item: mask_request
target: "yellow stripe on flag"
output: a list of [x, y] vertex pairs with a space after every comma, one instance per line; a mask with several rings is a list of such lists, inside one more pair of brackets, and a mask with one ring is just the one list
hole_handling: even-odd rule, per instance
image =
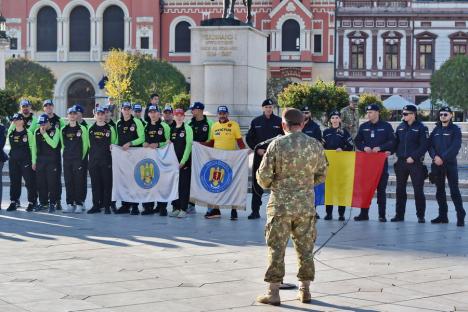
[[329, 164], [325, 185], [325, 204], [328, 205], [351, 206], [353, 194], [355, 167], [355, 161], [356, 153], [344, 151], [339, 152], [331, 150], [327, 150], [325, 151]]

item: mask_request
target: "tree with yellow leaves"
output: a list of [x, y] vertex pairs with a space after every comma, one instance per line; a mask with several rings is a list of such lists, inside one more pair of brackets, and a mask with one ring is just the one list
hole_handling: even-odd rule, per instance
[[108, 79], [105, 86], [106, 94], [118, 104], [124, 101], [130, 100], [132, 88], [132, 75], [138, 64], [136, 59], [131, 54], [118, 50], [111, 50], [102, 66]]

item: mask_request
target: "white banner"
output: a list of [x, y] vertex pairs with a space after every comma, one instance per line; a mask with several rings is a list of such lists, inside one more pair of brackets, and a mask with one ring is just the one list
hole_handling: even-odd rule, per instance
[[125, 151], [120, 147], [116, 145], [112, 145], [112, 157], [113, 183], [112, 200], [141, 203], [158, 201], [163, 202], [170, 202], [178, 198], [179, 163], [172, 144], [168, 144], [166, 147], [154, 149], [146, 148], [131, 148]]
[[246, 210], [246, 204], [248, 185], [248, 150], [236, 150], [232, 151], [216, 149], [204, 146], [194, 141], [192, 149], [191, 193], [190, 200], [195, 203], [212, 208], [225, 208]]

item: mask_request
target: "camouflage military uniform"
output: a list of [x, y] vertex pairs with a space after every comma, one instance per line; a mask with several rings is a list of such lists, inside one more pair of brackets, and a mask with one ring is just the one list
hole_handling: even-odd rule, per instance
[[298, 280], [303, 281], [310, 281], [314, 279], [315, 270], [313, 260], [313, 249], [316, 236], [315, 221], [314, 193], [313, 189], [314, 185], [324, 182], [327, 164], [322, 145], [302, 132], [297, 132], [288, 134], [273, 141], [269, 146], [264, 156], [261, 164], [257, 172], [257, 181], [261, 187], [272, 189], [267, 207], [267, 223], [265, 233], [269, 257], [269, 266], [265, 275], [265, 281], [271, 283], [281, 282], [285, 274], [284, 261], [286, 246], [291, 235], [298, 255], [299, 265]]
[[358, 131], [359, 125], [359, 115], [358, 108], [352, 109], [349, 105], [341, 110], [341, 120], [343, 128], [347, 130], [351, 135], [353, 139], [356, 137]]

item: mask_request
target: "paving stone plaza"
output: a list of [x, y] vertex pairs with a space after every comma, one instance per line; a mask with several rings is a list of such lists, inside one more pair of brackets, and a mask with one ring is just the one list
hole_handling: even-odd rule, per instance
[[[316, 257], [316, 279], [312, 286], [312, 304], [302, 304], [295, 299], [297, 290], [281, 290], [281, 307], [264, 306], [255, 302], [255, 297], [265, 291], [266, 284], [263, 280], [267, 260], [263, 232], [265, 220], [246, 220], [247, 212], [240, 212], [238, 221], [229, 221], [229, 211], [223, 211], [222, 219], [208, 220], [203, 219], [204, 209], [197, 207], [198, 213], [182, 220], [159, 216], [81, 215], [15, 212], [0, 211], [0, 312], [53, 312], [76, 311], [111, 312], [159, 311], [425, 311], [468, 311], [468, 237], [466, 228], [457, 228], [454, 223], [456, 219], [450, 202], [450, 225], [417, 224], [412, 200], [409, 201], [405, 223], [378, 223], [375, 206], [371, 208], [371, 221], [363, 223], [350, 221]], [[318, 220], [318, 247], [343, 223], [338, 221]], [[287, 249], [285, 282], [296, 282], [296, 258], [292, 245]], [[429, 220], [437, 215], [437, 204], [429, 200], [425, 219]], [[388, 199], [388, 215], [394, 214], [394, 199]], [[354, 208], [350, 218], [359, 212]], [[323, 206], [318, 210], [323, 214]]]

